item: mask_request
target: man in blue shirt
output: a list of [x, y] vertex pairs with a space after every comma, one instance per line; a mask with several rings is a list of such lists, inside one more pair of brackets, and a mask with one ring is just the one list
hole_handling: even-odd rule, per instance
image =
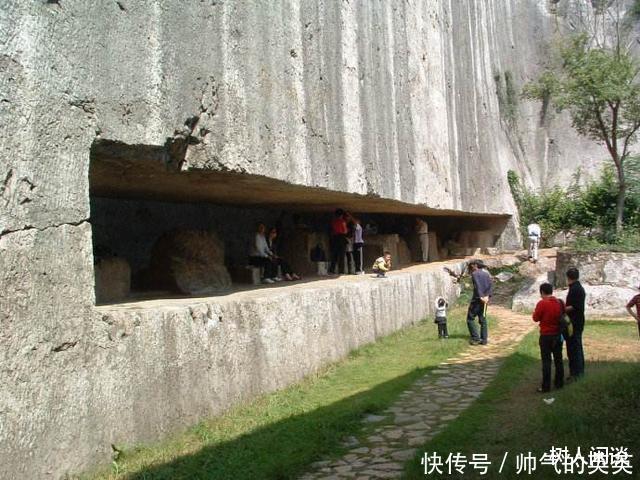
[[[467, 322], [470, 335], [470, 345], [486, 345], [488, 341], [488, 332], [486, 314], [487, 306], [492, 295], [492, 282], [490, 274], [483, 268], [484, 264], [478, 260], [472, 260], [469, 264], [469, 268], [473, 283], [473, 295], [468, 309], [467, 318]], [[478, 330], [475, 321], [477, 316], [480, 324], [480, 336]]]

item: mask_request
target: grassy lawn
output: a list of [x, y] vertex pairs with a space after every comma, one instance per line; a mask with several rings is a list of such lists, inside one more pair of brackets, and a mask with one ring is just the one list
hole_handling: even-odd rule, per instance
[[[535, 392], [541, 378], [537, 331], [527, 336], [516, 352], [507, 359], [496, 378], [474, 404], [429, 443], [420, 452], [436, 452], [445, 458], [449, 452], [465, 454], [470, 458], [473, 453], [486, 453], [492, 462], [488, 474], [484, 476], [467, 467], [462, 475], [446, 475], [446, 478], [495, 478], [508, 479], [522, 476], [529, 478], [574, 478], [572, 475], [558, 475], [551, 466], [540, 466], [530, 475], [516, 471], [516, 455], [531, 452], [538, 458], [552, 447], [567, 447], [574, 454], [578, 445], [586, 459], [591, 447], [627, 447], [632, 459], [634, 475], [618, 474], [612, 478], [640, 478], [640, 344], [635, 323], [589, 321], [585, 335], [586, 375], [584, 379], [561, 390], [542, 395]], [[426, 475], [418, 457], [407, 463], [405, 478], [445, 478], [436, 474]], [[613, 475], [589, 474], [587, 469], [583, 474], [574, 477], [609, 478]], [[498, 474], [505, 452], [509, 452], [503, 471]], [[542, 398], [556, 398], [552, 404], [547, 405]]]
[[291, 478], [309, 469], [309, 464], [328, 455], [338, 455], [346, 449], [340, 445], [347, 436], [360, 434], [363, 415], [382, 411], [397, 399], [399, 394], [430, 369], [467, 346], [468, 335], [464, 318], [467, 309], [462, 306], [451, 310], [449, 323], [450, 339], [437, 340], [437, 329], [432, 320], [427, 320], [358, 350], [347, 359], [300, 383], [275, 393], [263, 396], [222, 416], [206, 421], [157, 445], [125, 448], [109, 470], [86, 475], [79, 478], [114, 479], [267, 479]]

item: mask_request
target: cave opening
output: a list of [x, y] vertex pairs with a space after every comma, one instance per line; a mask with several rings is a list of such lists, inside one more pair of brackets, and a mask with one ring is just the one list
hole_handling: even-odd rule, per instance
[[462, 214], [458, 212], [440, 211], [396, 201], [291, 184], [261, 176], [218, 171], [184, 170], [167, 148], [99, 141], [91, 148], [90, 183], [91, 218], [94, 259], [96, 304], [129, 302], [140, 299], [182, 296], [210, 296], [247, 288], [256, 288], [255, 270], [248, 266], [248, 255], [259, 223], [278, 229], [278, 253], [307, 281], [317, 280], [320, 269], [313, 252], [318, 246], [329, 257], [329, 225], [335, 208], [341, 208], [354, 213], [361, 221], [365, 231], [364, 263], [365, 269], [385, 250], [392, 251], [395, 269], [421, 261], [421, 247], [415, 227], [416, 216], [428, 221], [431, 238], [430, 262], [469, 254], [476, 248], [494, 246], [508, 222], [508, 216]]

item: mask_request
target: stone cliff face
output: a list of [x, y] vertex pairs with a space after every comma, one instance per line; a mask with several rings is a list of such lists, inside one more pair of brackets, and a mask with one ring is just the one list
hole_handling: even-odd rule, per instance
[[[197, 1], [143, 0], [95, 1], [73, 0], [41, 1], [4, 0], [0, 16], [0, 238], [0, 384], [0, 439], [3, 470], [32, 478], [54, 476], [89, 464], [95, 455], [104, 456], [105, 438], [122, 430], [130, 442], [144, 436], [134, 424], [106, 426], [100, 418], [116, 419], [120, 400], [136, 397], [135, 386], [118, 386], [118, 347], [114, 347], [101, 365], [102, 339], [111, 325], [94, 308], [93, 273], [89, 216], [89, 168], [91, 147], [98, 139], [135, 146], [166, 146], [177, 155], [180, 170], [218, 170], [260, 175], [299, 185], [379, 197], [437, 209], [482, 213], [514, 214], [514, 208], [506, 180], [507, 169], [515, 169], [530, 185], [542, 185], [553, 179], [566, 180], [580, 163], [600, 157], [570, 132], [554, 134], [566, 121], [541, 115], [540, 106], [519, 102], [516, 91], [537, 71], [552, 24], [545, 0], [285, 1]], [[163, 381], [161, 370], [145, 377], [150, 384]], [[164, 418], [167, 427], [175, 427], [180, 420]], [[105, 405], [105, 384], [113, 387]], [[123, 362], [136, 362], [130, 350]]]
[[3, 12], [3, 105], [1, 121], [6, 133], [2, 140], [5, 209], [0, 220], [2, 231], [78, 222], [88, 218], [88, 154], [94, 139], [106, 139], [133, 145], [165, 145], [170, 138], [190, 137], [183, 168], [221, 169], [276, 177], [291, 183], [380, 196], [434, 207], [479, 212], [512, 213], [513, 207], [506, 182], [506, 169], [513, 168], [535, 186], [574, 170], [585, 158], [576, 154], [571, 134], [550, 135], [557, 125], [540, 124], [540, 106], [518, 101], [518, 88], [536, 72], [553, 25], [544, 0], [356, 2], [312, 1], [239, 3], [227, 1], [178, 2], [164, 1], [86, 2], [63, 0], [56, 2], [10, 2]]

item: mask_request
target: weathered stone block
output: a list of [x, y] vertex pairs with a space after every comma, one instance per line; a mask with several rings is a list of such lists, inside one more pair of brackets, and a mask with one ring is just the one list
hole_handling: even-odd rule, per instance
[[177, 230], [163, 235], [153, 247], [149, 271], [149, 280], [155, 288], [166, 289], [182, 293], [198, 295], [218, 292], [231, 287], [231, 278], [224, 264], [224, 245], [213, 232], [186, 230]]
[[131, 287], [131, 269], [129, 264], [125, 259], [117, 257], [102, 258], [94, 265], [95, 273], [95, 287], [96, 303], [102, 303], [111, 302], [125, 299], [129, 295]]
[[556, 284], [560, 287], [566, 287], [566, 272], [571, 266], [580, 269], [580, 282], [593, 285], [608, 285], [626, 288], [634, 288], [640, 285], [640, 253], [618, 253], [612, 252], [582, 253], [564, 252], [560, 251], [557, 256], [556, 273]]
[[434, 261], [440, 261], [440, 256], [438, 246], [438, 240], [436, 232], [428, 232], [429, 242], [429, 261], [433, 262]]

